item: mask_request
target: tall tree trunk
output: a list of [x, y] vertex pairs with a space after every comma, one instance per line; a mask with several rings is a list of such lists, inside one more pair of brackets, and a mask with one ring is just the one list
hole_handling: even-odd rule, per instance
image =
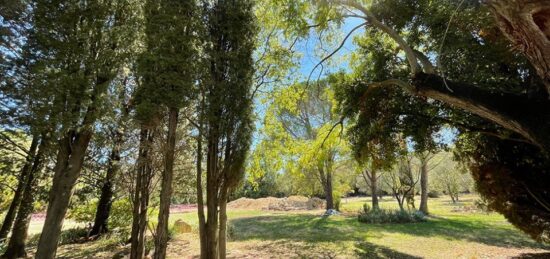
[[[220, 193], [218, 179], [219, 175], [218, 160], [218, 138], [217, 129], [211, 126], [209, 130], [208, 143], [207, 166], [207, 178], [206, 180], [207, 184], [206, 188], [207, 198], [207, 220], [205, 228], [206, 238], [206, 251], [205, 258], [210, 259], [218, 259], [218, 199], [219, 191]], [[218, 125], [216, 123], [210, 123], [210, 125]]]
[[14, 220], [16, 215], [16, 212], [21, 202], [22, 197], [30, 174], [39, 141], [39, 136], [34, 136], [27, 154], [26, 160], [19, 177], [17, 188], [14, 194], [14, 196], [11, 202], [8, 210], [6, 214], [1, 228], [0, 229], [0, 242], [3, 242], [6, 238], [11, 229]]
[[91, 236], [99, 235], [109, 231], [108, 225], [108, 221], [112, 205], [112, 199], [114, 194], [113, 185], [114, 180], [116, 176], [120, 170], [120, 164], [121, 156], [120, 158], [121, 147], [123, 143], [123, 132], [118, 130], [115, 134], [113, 146], [109, 158], [109, 162], [106, 176], [102, 187], [101, 192], [100, 198], [97, 206], [95, 215], [94, 224], [90, 233]]
[[206, 252], [206, 234], [205, 236], [206, 223], [204, 210], [204, 206], [202, 182], [202, 122], [202, 118], [199, 126], [197, 140], [197, 158], [196, 162], [197, 174], [196, 178], [197, 198], [198, 214], [199, 224], [200, 244], [201, 258], [205, 258]]
[[219, 215], [219, 244], [218, 249], [219, 259], [225, 259], [226, 257], [226, 252], [227, 230], [227, 212], [226, 214], [227, 201], [228, 191], [226, 187], [224, 187], [222, 191], [222, 194], [220, 198]]
[[144, 257], [145, 244], [145, 232], [147, 225], [147, 213], [149, 198], [149, 190], [152, 174], [151, 161], [152, 143], [154, 139], [154, 129], [149, 129], [144, 125], [142, 125], [140, 133], [140, 146], [137, 171], [133, 201], [133, 221], [131, 235], [131, 246], [130, 259], [139, 259]]
[[376, 170], [372, 170], [371, 174], [370, 175], [370, 182], [372, 202], [372, 208], [375, 209], [379, 209], [378, 192], [377, 180], [377, 175]]
[[168, 239], [168, 226], [170, 203], [172, 192], [173, 171], [176, 139], [176, 132], [178, 121], [178, 108], [170, 108], [169, 112], [169, 116], [167, 140], [166, 150], [164, 160], [165, 166], [162, 177], [160, 200], [160, 206], [158, 218], [158, 222], [155, 239], [155, 248], [154, 259], [164, 259], [166, 256], [166, 251]]
[[23, 195], [17, 214], [11, 237], [5, 252], [2, 256], [4, 258], [14, 258], [27, 257], [25, 248], [29, 225], [34, 206], [34, 194], [38, 178], [43, 166], [44, 154], [48, 146], [48, 139], [43, 136], [36, 155], [33, 160], [31, 169], [28, 176]]
[[420, 204], [420, 211], [427, 215], [429, 213], [428, 208], [428, 170], [427, 165], [428, 167], [428, 162], [427, 157], [421, 157], [420, 160], [420, 168], [421, 172], [420, 177], [421, 197]]
[[54, 175], [52, 187], [50, 191], [47, 213], [43, 229], [39, 240], [36, 258], [46, 259], [55, 258], [57, 245], [63, 222], [75, 184], [80, 174], [87, 148], [91, 138], [92, 134], [91, 130], [85, 129], [80, 132], [76, 132], [72, 131], [68, 132], [60, 142], [59, 152], [54, 170]]
[[326, 174], [326, 179], [324, 187], [326, 187], [324, 189], [326, 201], [326, 210], [329, 210], [334, 209], [333, 189], [332, 182], [332, 173], [329, 171], [327, 171]]

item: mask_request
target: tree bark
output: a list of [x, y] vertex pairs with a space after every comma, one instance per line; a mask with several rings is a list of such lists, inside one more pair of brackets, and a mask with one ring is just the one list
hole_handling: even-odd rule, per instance
[[91, 138], [92, 134], [91, 130], [85, 129], [80, 132], [69, 131], [61, 140], [56, 163], [52, 187], [50, 191], [47, 213], [43, 229], [39, 241], [36, 257], [46, 259], [55, 258], [57, 246], [64, 218], [73, 192], [73, 188], [80, 174], [87, 148]]
[[112, 204], [112, 199], [114, 194], [113, 185], [114, 179], [120, 170], [120, 164], [121, 156], [120, 158], [121, 147], [123, 143], [123, 132], [117, 131], [115, 134], [113, 146], [109, 158], [109, 162], [106, 176], [102, 187], [101, 192], [100, 198], [96, 210], [94, 224], [90, 233], [90, 236], [100, 235], [109, 231], [108, 222], [111, 210]]
[[176, 132], [178, 121], [178, 108], [170, 108], [169, 113], [168, 129], [166, 150], [164, 160], [165, 162], [161, 185], [160, 204], [156, 234], [155, 239], [155, 248], [154, 259], [162, 259], [166, 257], [166, 251], [168, 239], [168, 226], [170, 203], [172, 192], [173, 171], [176, 139]]
[[427, 215], [429, 213], [428, 208], [428, 171], [427, 164], [428, 162], [427, 157], [421, 157], [420, 160], [420, 168], [421, 172], [420, 177], [421, 197], [420, 204], [420, 211]]
[[318, 169], [319, 171], [319, 175], [323, 189], [325, 197], [326, 205], [326, 210], [334, 209], [333, 193], [332, 182], [332, 176], [330, 171], [325, 172], [323, 165], [320, 165]]
[[550, 3], [546, 0], [510, 0], [506, 1], [486, 0], [487, 4], [490, 8], [495, 17], [500, 29], [518, 50], [526, 56], [535, 69], [537, 73], [543, 80], [549, 97], [550, 97]]
[[219, 259], [225, 259], [226, 257], [226, 252], [227, 230], [227, 215], [226, 211], [227, 203], [227, 197], [228, 191], [226, 187], [224, 187], [223, 191], [222, 189], [222, 194], [220, 198], [219, 215], [219, 244], [218, 249]]
[[31, 168], [27, 179], [26, 180], [23, 196], [18, 210], [13, 229], [7, 248], [2, 258], [14, 258], [27, 257], [25, 248], [29, 225], [34, 207], [34, 195], [38, 177], [43, 167], [44, 154], [48, 146], [48, 139], [43, 136], [42, 138], [37, 152], [33, 159]]
[[414, 94], [431, 98], [462, 109], [480, 116], [491, 121], [524, 137], [527, 141], [544, 150], [550, 151], [550, 123], [546, 123], [550, 120], [550, 100], [543, 98], [531, 99], [524, 95], [519, 95], [503, 93], [496, 94], [467, 84], [460, 84], [445, 80], [436, 75], [417, 73], [413, 80]]
[[205, 236], [206, 223], [204, 210], [204, 206], [202, 182], [202, 121], [199, 126], [197, 140], [197, 159], [196, 163], [197, 173], [196, 183], [197, 193], [197, 198], [198, 214], [199, 224], [200, 244], [201, 258], [204, 258], [206, 254], [206, 234]]
[[3, 242], [6, 238], [12, 227], [16, 214], [17, 209], [20, 205], [24, 190], [26, 189], [27, 178], [29, 178], [33, 164], [34, 158], [37, 148], [39, 141], [39, 136], [34, 136], [27, 154], [26, 160], [20, 174], [18, 184], [12, 200], [9, 207], [4, 219], [2, 226], [0, 229], [0, 242]]
[[217, 151], [213, 152], [212, 146], [209, 150], [208, 160], [210, 160], [208, 164], [211, 169], [207, 173], [207, 221], [205, 226], [206, 238], [206, 251], [205, 258], [211, 259], [210, 258], [214, 259], [218, 258], [218, 194], [219, 192], [217, 180], [217, 166], [211, 164], [215, 164], [214, 160], [217, 160]]
[[149, 190], [152, 173], [151, 163], [152, 143], [154, 139], [154, 129], [150, 129], [146, 126], [142, 124], [140, 132], [140, 146], [136, 179], [134, 188], [133, 207], [133, 221], [131, 235], [131, 244], [130, 259], [140, 259], [144, 257], [145, 243], [145, 232], [147, 225], [147, 212], [149, 200]]
[[371, 174], [370, 175], [370, 185], [371, 189], [372, 207], [374, 209], [379, 209], [378, 193], [377, 178], [377, 174], [375, 170], [372, 170]]

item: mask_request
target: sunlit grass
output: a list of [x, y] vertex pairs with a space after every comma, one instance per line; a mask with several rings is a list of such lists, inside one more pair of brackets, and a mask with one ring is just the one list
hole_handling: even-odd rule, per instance
[[[465, 206], [472, 206], [477, 197], [473, 195], [463, 196], [460, 203], [454, 204], [446, 197], [429, 200], [430, 216], [426, 222], [401, 224], [367, 224], [358, 222], [356, 214], [370, 198], [352, 198], [343, 200], [341, 206], [342, 216], [322, 217], [323, 211], [272, 211], [233, 209], [228, 209], [229, 227], [228, 258], [412, 258], [505, 258], [522, 254], [548, 252], [550, 246], [535, 242], [508, 223], [504, 217], [499, 214], [459, 209]], [[170, 219], [171, 224], [177, 220], [182, 220], [193, 226], [193, 233], [178, 234], [169, 243], [168, 258], [186, 258], [199, 256], [198, 220], [196, 212], [171, 214]], [[108, 240], [83, 244], [61, 246], [59, 255], [77, 258], [110, 258], [115, 253], [129, 249], [128, 245], [122, 246]], [[396, 201], [389, 197], [384, 197], [379, 204], [386, 209], [398, 209]]]

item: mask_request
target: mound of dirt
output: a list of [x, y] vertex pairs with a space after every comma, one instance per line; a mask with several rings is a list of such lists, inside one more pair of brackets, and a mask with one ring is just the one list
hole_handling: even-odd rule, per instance
[[281, 198], [270, 197], [255, 199], [245, 198], [241, 198], [228, 203], [228, 207], [235, 209], [246, 209], [269, 210], [279, 211], [298, 210], [312, 210], [323, 209], [325, 206], [325, 201], [321, 199], [315, 197], [309, 198], [302, 196], [289, 196], [291, 197]]

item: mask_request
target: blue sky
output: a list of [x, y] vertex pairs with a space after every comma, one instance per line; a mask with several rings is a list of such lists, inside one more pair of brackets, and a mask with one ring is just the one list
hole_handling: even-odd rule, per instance
[[[342, 39], [354, 28], [365, 21], [359, 18], [346, 18], [341, 28], [341, 33], [338, 41], [329, 43], [323, 41], [323, 45], [332, 47], [327, 47], [324, 54], [319, 55], [319, 50], [321, 43], [316, 33], [312, 32], [309, 37], [298, 42], [295, 49], [302, 55], [299, 61], [299, 64], [296, 70], [296, 74], [291, 75], [294, 79], [306, 80], [312, 72], [312, 80], [317, 79], [318, 77], [322, 78], [329, 74], [340, 70], [351, 71], [349, 60], [349, 54], [356, 50], [357, 46], [355, 45], [354, 38], [359, 35], [363, 34], [365, 30], [364, 27], [358, 29], [353, 32], [352, 36], [348, 38], [344, 45], [331, 59], [324, 67], [321, 75], [318, 74], [322, 71], [319, 67], [313, 71], [314, 67], [319, 63], [322, 58], [332, 51], [340, 44]], [[256, 132], [253, 141], [253, 147], [259, 142], [260, 138], [259, 131], [262, 126], [262, 120], [265, 107], [256, 102], [256, 111], [259, 116], [256, 122]], [[453, 143], [457, 133], [454, 129], [444, 128], [439, 135], [438, 140], [444, 143], [449, 144]], [[334, 63], [335, 60], [339, 62]]]

